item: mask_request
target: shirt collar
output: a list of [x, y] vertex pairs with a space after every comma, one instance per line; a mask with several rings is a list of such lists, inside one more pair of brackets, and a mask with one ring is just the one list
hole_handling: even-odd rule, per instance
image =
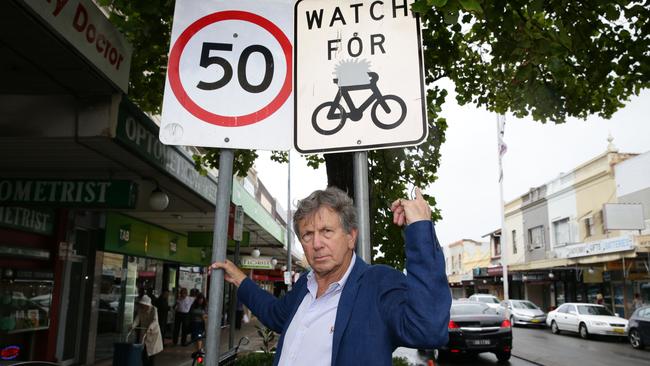
[[[342, 290], [345, 285], [354, 265], [355, 265], [356, 261], [356, 254], [353, 250], [353, 255], [351, 259], [350, 263], [345, 273], [340, 280], [329, 285], [329, 286], [325, 293], [337, 290]], [[311, 271], [307, 275], [307, 287], [312, 296], [316, 297], [318, 287], [313, 270], [309, 270]]]

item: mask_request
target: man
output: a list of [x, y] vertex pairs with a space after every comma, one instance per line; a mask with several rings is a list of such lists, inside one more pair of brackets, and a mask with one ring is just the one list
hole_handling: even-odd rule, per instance
[[154, 304], [157, 309], [158, 315], [158, 319], [161, 332], [161, 337], [164, 341], [165, 337], [167, 328], [167, 323], [168, 315], [170, 307], [168, 302], [169, 300], [169, 291], [165, 288]]
[[291, 291], [279, 300], [261, 289], [230, 261], [213, 263], [211, 269], [225, 269], [225, 280], [238, 286], [238, 298], [268, 327], [281, 334], [273, 365], [391, 365], [393, 351], [400, 346], [415, 348], [433, 348], [447, 343], [451, 298], [445, 271], [444, 256], [435, 236], [430, 208], [417, 189], [415, 200], [398, 199], [391, 205], [394, 223], [400, 226], [407, 224], [405, 231], [406, 241], [407, 275], [387, 266], [378, 265], [370, 266], [355, 255], [354, 250], [357, 233], [356, 211], [352, 201], [345, 193], [336, 188], [316, 191], [300, 202], [294, 216], [294, 229], [298, 235], [311, 271], [298, 280]]
[[180, 294], [175, 305], [175, 313], [174, 326], [172, 338], [175, 345], [178, 345], [179, 330], [181, 334], [181, 345], [186, 347], [187, 337], [189, 333], [189, 312], [194, 299], [188, 296], [188, 292], [186, 288], [180, 288]]

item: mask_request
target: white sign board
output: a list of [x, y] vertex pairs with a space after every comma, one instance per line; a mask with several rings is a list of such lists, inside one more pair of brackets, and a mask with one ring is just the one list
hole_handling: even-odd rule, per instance
[[416, 145], [424, 141], [427, 136], [426, 103], [424, 85], [420, 25], [419, 18], [412, 14], [410, 8], [414, 0], [393, 0], [387, 1], [369, 0], [341, 1], [319, 0], [299, 0], [295, 6], [295, 103], [295, 148], [304, 153], [364, 150]]
[[235, 208], [234, 217], [233, 240], [238, 241], [242, 241], [243, 235], [244, 212], [243, 206], [237, 205]]
[[597, 241], [579, 244], [569, 245], [565, 247], [555, 248], [554, 250], [557, 258], [572, 258], [603, 254], [633, 250], [635, 247], [634, 242], [630, 236], [621, 236], [620, 237], [610, 238]]
[[292, 37], [291, 0], [241, 0], [237, 1], [215, 0], [177, 0], [174, 17], [160, 133], [160, 140], [166, 144], [249, 149], [286, 150], [291, 147], [292, 125]]
[[643, 209], [643, 205], [639, 203], [607, 203], [603, 205], [603, 212], [604, 226], [605, 230], [645, 230], [645, 221]]
[[240, 260], [240, 267], [247, 269], [273, 269], [276, 267], [272, 263], [272, 257], [261, 257], [255, 258], [251, 256], [242, 256]]
[[98, 7], [90, 0], [54, 1], [32, 0], [23, 0], [25, 4], [33, 10], [99, 70], [121, 90], [127, 92], [132, 51], [132, 47], [118, 30], [112, 24]]

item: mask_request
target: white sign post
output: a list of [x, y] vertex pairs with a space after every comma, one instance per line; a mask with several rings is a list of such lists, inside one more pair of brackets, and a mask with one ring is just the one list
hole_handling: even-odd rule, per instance
[[364, 150], [416, 145], [427, 138], [427, 126], [420, 25], [419, 18], [413, 15], [410, 9], [413, 0], [363, 0], [355, 1], [299, 0], [295, 6], [295, 103], [295, 148], [304, 153]]
[[166, 144], [244, 149], [287, 150], [291, 147], [292, 87], [292, 25], [290, 0], [257, 1], [251, 0], [228, 1], [224, 0], [177, 0], [174, 17], [160, 132], [160, 140]]

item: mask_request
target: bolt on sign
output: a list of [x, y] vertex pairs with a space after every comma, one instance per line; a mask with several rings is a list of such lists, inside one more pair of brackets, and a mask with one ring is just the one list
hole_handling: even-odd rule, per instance
[[420, 24], [419, 17], [411, 11], [412, 0], [352, 0], [340, 1], [318, 0], [299, 0], [295, 6], [294, 40], [295, 66], [294, 106], [295, 110], [294, 143], [297, 150], [304, 153], [364, 150], [416, 145], [427, 138], [427, 125]]
[[248, 149], [287, 150], [291, 147], [292, 126], [291, 122], [292, 106], [292, 37], [291, 0], [278, 0], [268, 1], [246, 0], [231, 1], [223, 0], [177, 0], [175, 9], [159, 139], [166, 144]]

